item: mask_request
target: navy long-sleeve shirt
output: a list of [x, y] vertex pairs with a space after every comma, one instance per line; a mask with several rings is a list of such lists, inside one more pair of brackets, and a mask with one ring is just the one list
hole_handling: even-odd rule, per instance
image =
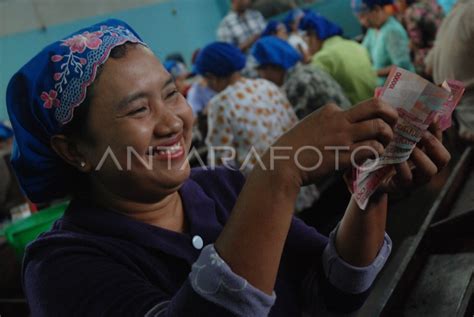
[[[28, 246], [24, 262], [23, 283], [32, 316], [146, 316], [193, 316], [236, 316], [235, 307], [226, 306], [191, 282], [194, 271], [204, 261], [221, 261], [212, 257], [208, 260], [201, 253], [203, 246], [211, 247], [219, 235], [228, 218], [244, 182], [240, 173], [220, 168], [213, 171], [193, 170], [190, 178], [183, 185], [179, 191], [182, 198], [188, 229], [186, 233], [178, 233], [137, 221], [126, 216], [103, 208], [85, 200], [73, 200], [62, 218], [58, 220], [50, 231], [41, 235], [38, 239]], [[269, 307], [269, 316], [301, 316], [304, 309], [310, 310], [316, 297], [323, 298], [328, 307], [346, 311], [358, 308], [365, 299], [370, 285], [383, 264], [390, 250], [388, 236], [373, 266], [364, 268], [352, 268], [338, 257], [328, 238], [294, 217], [286, 241], [274, 290], [276, 297]], [[265, 301], [265, 296], [249, 285], [250, 290], [232, 302], [245, 301], [241, 307], [253, 305], [252, 300], [261, 298]], [[226, 274], [235, 280], [240, 278], [229, 270]]]

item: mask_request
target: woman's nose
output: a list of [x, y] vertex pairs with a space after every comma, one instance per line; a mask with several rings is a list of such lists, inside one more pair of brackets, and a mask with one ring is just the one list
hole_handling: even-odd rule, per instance
[[181, 132], [183, 128], [183, 121], [174, 113], [170, 109], [165, 109], [159, 113], [156, 122], [155, 126], [154, 131], [156, 135], [161, 136], [167, 135], [176, 134]]

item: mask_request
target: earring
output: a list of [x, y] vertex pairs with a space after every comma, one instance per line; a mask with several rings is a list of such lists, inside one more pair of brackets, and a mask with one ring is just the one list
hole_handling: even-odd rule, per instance
[[87, 164], [83, 161], [82, 160], [80, 164], [81, 168], [84, 168], [86, 165]]

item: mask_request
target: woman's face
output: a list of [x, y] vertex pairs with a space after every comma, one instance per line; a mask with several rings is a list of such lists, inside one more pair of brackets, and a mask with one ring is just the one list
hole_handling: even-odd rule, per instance
[[212, 75], [206, 75], [205, 78], [207, 82], [209, 88], [218, 93], [223, 91], [229, 84], [229, 78], [225, 77], [219, 77]]
[[281, 23], [277, 26], [276, 36], [280, 38], [280, 39], [287, 40], [288, 38], [288, 33], [285, 25]]
[[79, 146], [94, 169], [91, 174], [92, 180], [102, 188], [116, 196], [135, 201], [146, 202], [154, 202], [177, 190], [189, 176], [190, 168], [186, 159], [191, 143], [193, 118], [191, 109], [182, 95], [178, 92], [170, 74], [166, 71], [150, 50], [139, 44], [128, 48], [126, 55], [120, 58], [110, 58], [104, 65], [100, 76], [94, 85], [87, 123], [87, 130], [92, 140]]
[[279, 86], [283, 85], [284, 81], [285, 72], [282, 68], [273, 66], [271, 65], [267, 65], [262, 67], [257, 68], [258, 73], [261, 78], [268, 80], [274, 83]]
[[300, 22], [302, 18], [302, 16], [300, 17], [296, 17], [294, 21], [291, 24], [291, 28], [292, 32], [296, 32], [298, 31], [298, 27]]
[[386, 15], [387, 15], [382, 7], [378, 6], [376, 6], [376, 7], [369, 11], [357, 14], [360, 24], [367, 28], [378, 28], [382, 25], [384, 20], [386, 19]]
[[322, 43], [317, 36], [315, 32], [310, 31], [306, 31], [303, 37], [304, 40], [308, 46], [308, 48], [310, 55], [314, 55], [315, 54], [321, 49], [322, 45]]

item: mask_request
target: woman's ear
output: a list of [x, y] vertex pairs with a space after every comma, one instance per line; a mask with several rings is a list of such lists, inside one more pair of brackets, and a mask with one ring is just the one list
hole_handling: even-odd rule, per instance
[[70, 138], [64, 135], [59, 134], [51, 137], [50, 142], [52, 148], [64, 161], [73, 166], [82, 172], [90, 172], [92, 168], [91, 164], [87, 161], [84, 155], [79, 151], [77, 142]]

